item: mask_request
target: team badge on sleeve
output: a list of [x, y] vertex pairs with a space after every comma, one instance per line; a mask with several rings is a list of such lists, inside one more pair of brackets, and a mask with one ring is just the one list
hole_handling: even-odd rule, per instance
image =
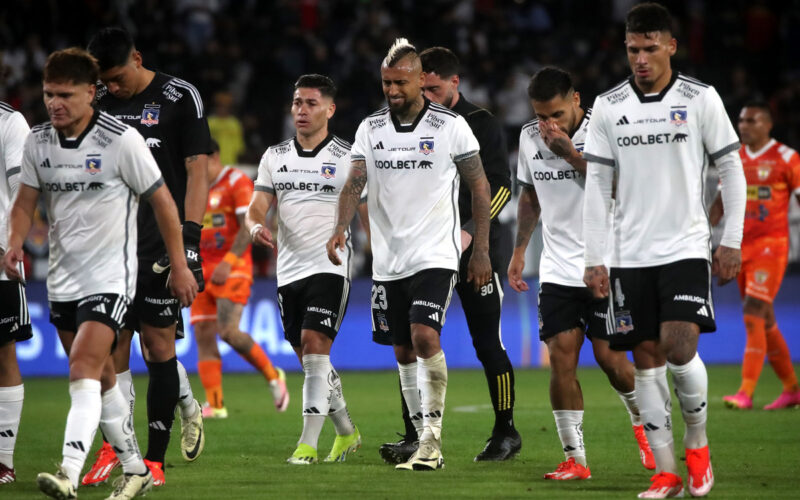
[[144, 109], [143, 109], [140, 123], [148, 127], [159, 124], [160, 105], [145, 105]]
[[434, 152], [434, 141], [430, 138], [421, 138], [419, 145], [419, 152], [426, 155], [430, 154]]
[[680, 126], [686, 124], [687, 122], [688, 113], [686, 109], [676, 109], [674, 108], [670, 110], [670, 120], [673, 125]]
[[101, 163], [102, 163], [100, 158], [87, 158], [85, 162], [85, 169], [89, 174], [94, 175], [101, 172]]
[[321, 175], [326, 179], [331, 179], [335, 177], [336, 169], [336, 167], [332, 165], [328, 164], [324, 164], [321, 168]]

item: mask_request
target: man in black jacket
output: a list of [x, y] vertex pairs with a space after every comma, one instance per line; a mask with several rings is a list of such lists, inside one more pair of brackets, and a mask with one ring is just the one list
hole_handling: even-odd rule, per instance
[[[514, 390], [514, 375], [513, 368], [501, 340], [500, 323], [503, 292], [502, 283], [508, 264], [509, 252], [503, 250], [500, 224], [497, 217], [510, 198], [510, 176], [507, 147], [501, 124], [490, 112], [471, 103], [458, 91], [459, 77], [459, 60], [453, 52], [443, 47], [432, 47], [419, 54], [426, 75], [423, 89], [425, 97], [455, 111], [466, 119], [480, 145], [480, 156], [491, 187], [491, 202], [490, 255], [493, 271], [493, 279], [477, 291], [466, 281], [466, 269], [472, 250], [471, 245], [473, 227], [470, 190], [462, 183], [459, 201], [463, 253], [461, 259], [459, 282], [456, 286], [465, 314], [470, 333], [478, 358], [483, 365], [495, 414], [494, 428], [484, 450], [475, 457], [475, 461], [500, 461], [514, 457], [521, 449], [521, 438], [513, 424]], [[406, 406], [403, 400], [403, 414], [406, 430], [404, 437], [398, 443], [387, 443], [381, 446], [380, 453], [386, 462], [397, 463], [405, 461], [416, 448], [417, 435]]]

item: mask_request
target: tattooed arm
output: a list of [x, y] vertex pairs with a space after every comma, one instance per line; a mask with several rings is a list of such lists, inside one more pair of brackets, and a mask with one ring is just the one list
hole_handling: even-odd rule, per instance
[[367, 181], [366, 161], [362, 160], [354, 160], [352, 164], [347, 180], [340, 193], [337, 208], [337, 217], [334, 231], [326, 246], [329, 259], [334, 265], [341, 265], [342, 262], [337, 253], [337, 249], [344, 249], [346, 244], [346, 238], [345, 233], [355, 213], [361, 199], [361, 194]]
[[530, 238], [536, 227], [541, 211], [541, 209], [536, 191], [533, 185], [523, 184], [518, 204], [517, 225], [517, 233], [515, 245], [513, 253], [508, 270], [508, 277], [510, 286], [517, 292], [524, 292], [529, 290], [529, 286], [522, 278], [522, 274], [525, 264], [525, 253], [529, 243]]
[[[245, 224], [245, 213], [236, 215], [239, 225], [239, 229], [235, 236], [231, 247], [228, 253], [235, 255], [237, 257], [242, 257], [251, 240], [249, 232]], [[210, 278], [212, 283], [218, 285], [223, 285], [227, 280], [232, 269], [232, 264], [227, 257], [221, 261], [214, 269]]]
[[476, 291], [491, 280], [492, 274], [491, 265], [488, 253], [489, 243], [490, 213], [491, 194], [490, 186], [485, 174], [480, 157], [477, 153], [467, 158], [457, 161], [456, 165], [463, 182], [466, 182], [471, 192], [473, 222], [475, 223], [475, 231], [473, 243], [473, 252], [468, 265], [467, 280], [473, 282]]

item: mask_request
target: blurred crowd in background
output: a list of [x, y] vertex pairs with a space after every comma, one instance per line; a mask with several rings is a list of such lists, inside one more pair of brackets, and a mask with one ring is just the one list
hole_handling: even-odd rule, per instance
[[[205, 102], [212, 134], [219, 142], [225, 164], [251, 165], [250, 174], [267, 147], [294, 135], [289, 109], [293, 85], [299, 75], [312, 72], [330, 75], [339, 86], [336, 113], [330, 124], [332, 132], [351, 142], [361, 119], [384, 104], [378, 67], [395, 37], [404, 36], [421, 49], [439, 44], [453, 49], [462, 61], [460, 89], [470, 100], [493, 111], [503, 123], [509, 140], [509, 170], [516, 170], [516, 145], [521, 125], [532, 118], [526, 90], [531, 75], [545, 65], [557, 65], [571, 72], [585, 106], [590, 106], [595, 96], [630, 75], [623, 44], [625, 15], [636, 0], [348, 0], [3, 0], [0, 4], [0, 44], [5, 72], [0, 98], [22, 112], [31, 124], [48, 121], [41, 99], [41, 70], [50, 51], [74, 45], [85, 46], [96, 30], [113, 24], [127, 28], [134, 36], [146, 67], [178, 76], [196, 85]], [[675, 17], [674, 34], [679, 43], [672, 67], [716, 86], [734, 123], [743, 104], [756, 98], [768, 101], [774, 114], [773, 137], [800, 150], [800, 0], [662, 0]], [[46, 223], [42, 222], [31, 234], [27, 248], [34, 261], [33, 275], [41, 277], [34, 262], [47, 257]], [[800, 212], [793, 201], [791, 262], [796, 269], [800, 250]], [[257, 251], [257, 275], [273, 274], [272, 255]], [[513, 229], [516, 207], [511, 202], [501, 215], [510, 233]], [[360, 252], [360, 274], [368, 274], [369, 259]], [[535, 272], [535, 255], [527, 270]]]

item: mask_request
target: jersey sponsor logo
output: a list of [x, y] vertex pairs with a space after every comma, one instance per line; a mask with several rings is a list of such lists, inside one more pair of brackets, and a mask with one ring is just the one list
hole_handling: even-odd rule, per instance
[[87, 182], [67, 182], [47, 183], [44, 183], [44, 190], [50, 192], [81, 192], [89, 190], [100, 190], [104, 187], [103, 183], [97, 182], [85, 183]]
[[273, 150], [274, 150], [275, 154], [280, 155], [288, 153], [291, 149], [291, 146], [287, 145], [284, 145], [280, 146], [275, 146]]
[[349, 151], [346, 150], [342, 148], [337, 145], [332, 143], [329, 148], [329, 151], [331, 155], [337, 158], [341, 158], [345, 156]]
[[670, 111], [670, 123], [677, 126], [681, 126], [687, 124], [688, 112], [684, 106], [673, 106]]
[[699, 90], [684, 82], [680, 82], [676, 89], [679, 94], [688, 99], [692, 99], [700, 94]]
[[763, 181], [767, 180], [771, 172], [771, 167], [769, 166], [759, 166], [757, 170], [757, 174], [759, 181]]
[[532, 158], [532, 160], [542, 160], [544, 159], [542, 154], [541, 151], [537, 151], [535, 155]]
[[112, 141], [111, 137], [106, 134], [100, 127], [96, 127], [93, 134], [94, 139], [101, 148], [107, 147]]
[[428, 125], [437, 130], [441, 128], [445, 124], [445, 120], [433, 114], [429, 113], [425, 119], [424, 122]]
[[100, 182], [90, 182], [88, 186], [87, 185], [87, 190], [91, 191], [98, 190], [102, 190], [104, 186], [104, 183]]
[[381, 150], [385, 149], [384, 145], [383, 145], [382, 141], [379, 141], [374, 147], [373, 145], [373, 150]]
[[91, 309], [93, 312], [97, 312], [103, 314], [107, 314], [107, 311], [104, 304], [100, 303]]
[[90, 175], [94, 175], [102, 171], [102, 162], [101, 158], [92, 157], [85, 160], [85, 169]]
[[373, 130], [384, 127], [385, 126], [387, 122], [386, 117], [379, 117], [377, 118], [369, 119], [368, 122], [369, 127], [370, 126], [371, 130]]
[[323, 326], [332, 327], [332, 323], [330, 318], [325, 318], [324, 320], [319, 323], [323, 325]]
[[442, 306], [436, 303], [429, 301], [419, 299], [413, 301], [412, 306], [419, 306], [426, 307], [438, 310], [443, 310]]
[[622, 136], [617, 138], [617, 143], [619, 147], [624, 147], [659, 144], [666, 144], [670, 142], [671, 133], [660, 133], [656, 134], [641, 135], [627, 136]]
[[707, 317], [709, 316], [707, 308], [705, 305], [702, 305], [696, 312], [696, 314], [702, 316]]
[[688, 135], [683, 133], [678, 133], [673, 136], [672, 142], [686, 142], [688, 138]]
[[419, 152], [425, 155], [428, 155], [434, 152], [434, 142], [433, 138], [424, 137], [420, 139], [419, 146]]
[[161, 106], [157, 104], [149, 104], [144, 106], [144, 108], [141, 114], [141, 118], [140, 123], [148, 127], [150, 127], [159, 124], [160, 108]]
[[274, 188], [278, 191], [290, 191], [294, 190], [307, 191], [327, 191], [324, 184], [312, 182], [274, 182]]
[[390, 147], [389, 146], [388, 151], [395, 152], [409, 152], [416, 151], [416, 147], [412, 146], [393, 146], [395, 147]]
[[179, 91], [171, 84], [166, 84], [163, 88], [162, 94], [169, 100], [172, 102], [176, 102], [183, 97], [183, 93]]
[[333, 192], [335, 191], [335, 187], [330, 185], [325, 185], [319, 190], [322, 192]]
[[771, 193], [771, 186], [747, 186], [747, 200], [750, 201], [765, 200], [769, 200], [772, 198]]
[[582, 177], [579, 171], [572, 169], [574, 170], [560, 170], [553, 172], [549, 171], [545, 172], [537, 171], [533, 173], [534, 180], [547, 181], [567, 180], [574, 179], [578, 179]]
[[338, 315], [332, 311], [328, 309], [316, 306], [310, 306], [306, 308], [307, 312], [312, 312], [320, 314], [323, 314], [328, 316], [335, 317]]
[[376, 168], [381, 169], [413, 170], [420, 169], [431, 169], [433, 164], [432, 162], [424, 160], [420, 161], [414, 160], [384, 160], [386, 161], [376, 160], [375, 163]]
[[326, 179], [330, 179], [335, 178], [336, 166], [331, 164], [323, 164], [320, 170], [321, 176]]
[[630, 89], [626, 87], [619, 91], [610, 94], [606, 96], [606, 100], [611, 104], [617, 104], [623, 101], [629, 97], [631, 92]]
[[161, 146], [161, 139], [150, 137], [151, 138], [147, 138], [145, 142], [147, 147], [152, 148], [160, 148]]
[[630, 123], [628, 119], [624, 114], [616, 123], [616, 125], [620, 126], [621, 125], [627, 125]]
[[673, 297], [673, 301], [680, 301], [693, 302], [701, 304], [705, 304], [707, 302], [704, 298], [697, 296], [686, 294], [677, 294]]

